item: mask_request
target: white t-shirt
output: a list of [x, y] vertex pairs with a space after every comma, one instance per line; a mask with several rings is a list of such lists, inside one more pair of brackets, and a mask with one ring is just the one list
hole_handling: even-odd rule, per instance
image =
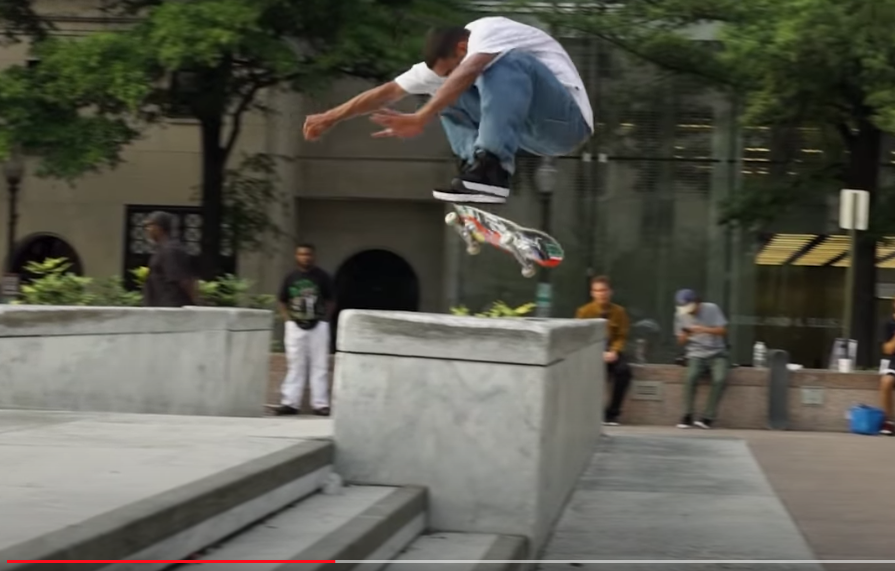
[[[583, 116], [593, 132], [593, 114], [584, 85], [576, 68], [568, 54], [559, 42], [540, 29], [514, 21], [504, 17], [486, 17], [473, 21], [465, 27], [470, 30], [467, 58], [478, 53], [500, 54], [492, 63], [511, 50], [518, 50], [530, 53], [543, 63], [569, 91], [581, 110]], [[434, 95], [445, 82], [445, 78], [440, 77], [423, 62], [413, 65], [408, 71], [395, 78], [395, 82], [407, 93], [419, 95]]]

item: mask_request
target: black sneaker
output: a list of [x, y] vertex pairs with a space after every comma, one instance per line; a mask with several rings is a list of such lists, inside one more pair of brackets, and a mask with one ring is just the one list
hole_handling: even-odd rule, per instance
[[296, 415], [300, 412], [296, 408], [286, 405], [281, 405], [272, 409], [274, 416]]
[[330, 408], [326, 407], [322, 407], [324, 408], [314, 409], [314, 414], [318, 416], [329, 417], [331, 413]]
[[510, 177], [509, 173], [503, 169], [498, 158], [490, 152], [484, 151], [479, 151], [473, 164], [461, 172], [457, 178], [453, 179], [450, 188], [441, 188], [433, 190], [433, 196], [439, 200], [462, 203], [504, 203], [510, 191], [509, 187]]
[[710, 429], [713, 421], [711, 419], [703, 418], [702, 419], [695, 422], [694, 425], [702, 429]]
[[692, 428], [693, 422], [692, 415], [686, 414], [677, 425], [677, 428], [685, 429]]

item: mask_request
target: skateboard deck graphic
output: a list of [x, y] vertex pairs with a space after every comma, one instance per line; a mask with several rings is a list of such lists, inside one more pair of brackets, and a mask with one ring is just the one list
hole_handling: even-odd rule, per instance
[[557, 266], [562, 262], [564, 255], [563, 249], [556, 239], [541, 231], [524, 227], [492, 213], [464, 204], [452, 204], [454, 211], [446, 215], [445, 224], [452, 225], [467, 245], [467, 251], [471, 256], [480, 253], [480, 243], [488, 243], [500, 250], [510, 253], [522, 267], [523, 276], [529, 278], [535, 275], [537, 266], [550, 268]]

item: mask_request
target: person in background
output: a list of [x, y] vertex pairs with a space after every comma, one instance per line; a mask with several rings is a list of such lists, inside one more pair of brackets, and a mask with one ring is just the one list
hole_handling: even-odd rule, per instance
[[315, 265], [315, 246], [303, 243], [296, 248], [295, 257], [297, 267], [284, 278], [278, 297], [279, 309], [285, 323], [284, 339], [287, 361], [287, 373], [281, 385], [281, 403], [273, 409], [275, 415], [293, 415], [298, 414], [306, 382], [310, 376], [311, 400], [315, 415], [330, 416], [329, 387], [329, 356], [330, 334], [329, 320], [333, 314], [334, 298], [332, 281], [326, 272]]
[[189, 255], [178, 240], [172, 236], [175, 220], [171, 214], [165, 212], [157, 211], [150, 214], [146, 219], [144, 226], [148, 239], [157, 246], [148, 264], [149, 271], [143, 289], [144, 305], [148, 307], [181, 307], [191, 305], [199, 305], [198, 282], [192, 268]]
[[884, 435], [895, 435], [895, 423], [893, 417], [893, 390], [895, 390], [895, 353], [895, 299], [893, 299], [893, 313], [884, 325], [882, 351], [882, 358], [880, 366], [880, 404], [886, 416], [880, 433]]
[[604, 410], [604, 425], [618, 426], [623, 402], [631, 382], [632, 374], [630, 367], [623, 351], [625, 347], [629, 330], [629, 319], [623, 306], [611, 303], [612, 291], [609, 279], [603, 275], [591, 279], [591, 302], [579, 308], [576, 313], [576, 318], [583, 319], [603, 318], [607, 320], [607, 345], [602, 357], [607, 367], [607, 376], [613, 383], [610, 405]]
[[[681, 289], [676, 294], [675, 334], [680, 344], [685, 347], [685, 354], [687, 361], [687, 374], [685, 384], [685, 413], [677, 428], [690, 428], [695, 424], [698, 428], [709, 429], [716, 417], [718, 408], [726, 383], [729, 367], [729, 360], [726, 343], [727, 321], [722, 311], [716, 304], [701, 301], [696, 292], [690, 289]], [[711, 373], [711, 390], [702, 419], [694, 421], [695, 396], [697, 381], [706, 371]]]

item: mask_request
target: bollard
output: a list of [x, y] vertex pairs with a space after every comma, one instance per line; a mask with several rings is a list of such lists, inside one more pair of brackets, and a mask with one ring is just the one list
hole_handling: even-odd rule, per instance
[[772, 430], [788, 430], [788, 398], [789, 384], [788, 353], [783, 350], [770, 350], [768, 356], [768, 427]]

